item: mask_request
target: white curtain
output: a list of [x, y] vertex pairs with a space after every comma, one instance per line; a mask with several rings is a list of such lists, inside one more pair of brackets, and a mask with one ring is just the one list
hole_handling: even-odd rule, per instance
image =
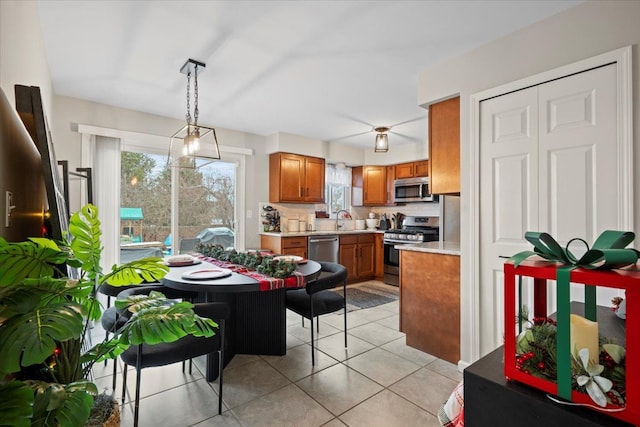
[[337, 164], [327, 164], [326, 169], [325, 180], [327, 184], [331, 184], [343, 186], [351, 186], [351, 168], [346, 166], [343, 164], [335, 165]]
[[109, 271], [113, 264], [119, 263], [120, 235], [120, 172], [120, 139], [101, 136], [96, 136], [93, 152], [94, 204], [98, 209], [99, 217], [102, 227], [102, 240], [103, 250], [101, 260], [103, 271]]

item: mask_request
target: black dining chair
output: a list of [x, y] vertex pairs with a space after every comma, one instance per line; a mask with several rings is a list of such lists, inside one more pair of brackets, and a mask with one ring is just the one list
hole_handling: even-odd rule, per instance
[[218, 394], [218, 414], [221, 414], [222, 408], [223, 377], [225, 337], [225, 321], [229, 319], [230, 313], [229, 307], [226, 303], [214, 302], [212, 303], [194, 304], [194, 312], [200, 316], [212, 319], [218, 324], [218, 331], [213, 337], [196, 337], [189, 335], [170, 343], [163, 343], [151, 345], [143, 344], [131, 347], [123, 352], [120, 356], [124, 363], [122, 400], [124, 403], [127, 377], [127, 365], [135, 366], [136, 372], [136, 382], [134, 412], [134, 427], [138, 425], [141, 378], [141, 372], [143, 368], [163, 366], [205, 355], [211, 355], [218, 352], [218, 360], [219, 385]]
[[[99, 287], [97, 291], [111, 297], [124, 297], [134, 295], [147, 295], [152, 291], [157, 291], [163, 293], [167, 298], [176, 299], [184, 299], [193, 301], [198, 295], [197, 293], [185, 291], [181, 291], [163, 286], [159, 283], [145, 283], [137, 285], [113, 286], [103, 282]], [[110, 306], [110, 302], [108, 299], [107, 308], [103, 313], [100, 320], [101, 325], [105, 332], [105, 339], [108, 339], [109, 334], [114, 333], [120, 329], [127, 321], [132, 314], [126, 310], [119, 310], [114, 306]], [[117, 361], [113, 359], [112, 387], [114, 394], [116, 390], [117, 380]], [[105, 360], [105, 366], [108, 361]]]
[[[314, 317], [316, 317], [316, 324], [319, 325], [318, 316], [344, 309], [344, 329], [345, 349], [347, 346], [347, 322], [346, 299], [346, 289], [347, 269], [343, 266], [339, 264], [330, 262], [319, 262], [321, 266], [320, 274], [317, 279], [308, 283], [304, 289], [291, 290], [286, 292], [286, 307], [296, 313], [310, 320], [311, 328], [312, 365], [315, 365], [315, 356]], [[331, 290], [342, 283], [342, 295]]]

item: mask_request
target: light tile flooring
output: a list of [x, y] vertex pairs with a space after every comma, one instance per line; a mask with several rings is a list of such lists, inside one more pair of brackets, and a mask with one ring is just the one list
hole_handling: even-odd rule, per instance
[[[398, 331], [400, 304], [396, 301], [380, 306], [348, 312], [348, 348], [344, 349], [343, 314], [331, 314], [320, 317], [320, 331], [317, 343], [316, 367], [312, 367], [309, 322], [302, 328], [300, 316], [287, 312], [287, 354], [283, 356], [236, 355], [224, 370], [223, 413], [217, 416], [217, 383], [207, 383], [204, 378], [204, 358], [195, 359], [193, 374], [182, 373], [181, 364], [143, 370], [140, 409], [140, 426], [297, 426], [368, 426], [440, 426], [436, 415], [439, 408], [462, 377], [455, 365], [407, 346], [404, 334]], [[135, 374], [130, 372], [126, 398], [121, 410], [122, 426], [132, 426]], [[101, 390], [110, 390], [112, 365], [95, 367], [96, 382]], [[119, 374], [116, 397], [121, 395], [122, 378]]]

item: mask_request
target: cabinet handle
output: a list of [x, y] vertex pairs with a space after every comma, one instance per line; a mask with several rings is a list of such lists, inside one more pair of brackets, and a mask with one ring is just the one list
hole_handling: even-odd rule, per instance
[[304, 194], [303, 189], [303, 187], [300, 187], [299, 196], [300, 197], [302, 198]]
[[307, 187], [306, 190], [306, 195], [308, 198], [309, 194], [309, 187]]

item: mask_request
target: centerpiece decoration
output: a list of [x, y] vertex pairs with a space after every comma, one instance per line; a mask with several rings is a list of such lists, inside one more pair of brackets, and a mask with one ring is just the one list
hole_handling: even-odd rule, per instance
[[[587, 406], [636, 425], [640, 424], [640, 341], [634, 339], [640, 308], [640, 271], [637, 265], [639, 251], [626, 247], [636, 238], [632, 232], [604, 231], [590, 248], [583, 239], [571, 239], [564, 249], [547, 233], [527, 232], [524, 237], [533, 244], [535, 250], [521, 252], [515, 255], [504, 265], [505, 319], [505, 376], [547, 392], [551, 400], [570, 405]], [[624, 343], [614, 343], [608, 336], [599, 336], [596, 300], [596, 287], [606, 287], [626, 291], [627, 311]], [[571, 313], [571, 286], [582, 286], [584, 293], [584, 317]], [[522, 299], [524, 285], [522, 277], [533, 278], [533, 312], [531, 316]], [[555, 280], [555, 300], [557, 307], [555, 315], [550, 316], [547, 310], [547, 286]], [[570, 243], [581, 242], [587, 247], [583, 257], [576, 258], [569, 249]], [[526, 260], [536, 255], [538, 260]]]
[[263, 275], [279, 279], [284, 279], [290, 277], [297, 269], [297, 263], [286, 259], [275, 259], [273, 254], [266, 254], [260, 251], [255, 251], [239, 252], [234, 249], [228, 250], [222, 246], [217, 244], [198, 244], [195, 249], [205, 257], [209, 257], [216, 260], [244, 267], [248, 270], [257, 272]]

